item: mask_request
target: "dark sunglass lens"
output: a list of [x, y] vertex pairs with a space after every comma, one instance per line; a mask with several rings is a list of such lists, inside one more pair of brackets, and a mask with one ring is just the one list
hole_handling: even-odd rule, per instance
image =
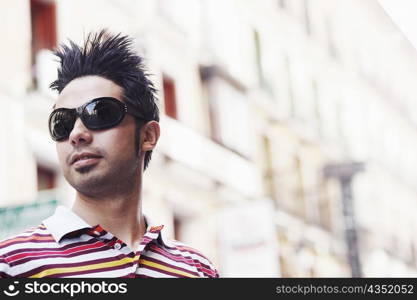
[[57, 141], [66, 139], [69, 135], [73, 128], [75, 121], [75, 116], [73, 112], [69, 111], [57, 111], [55, 112], [54, 112], [50, 119], [50, 132], [53, 139]]
[[122, 119], [124, 115], [123, 105], [121, 102], [117, 103], [118, 100], [103, 100], [105, 99], [93, 102], [87, 105], [82, 115], [83, 121], [90, 129], [103, 129], [111, 127], [117, 125]]

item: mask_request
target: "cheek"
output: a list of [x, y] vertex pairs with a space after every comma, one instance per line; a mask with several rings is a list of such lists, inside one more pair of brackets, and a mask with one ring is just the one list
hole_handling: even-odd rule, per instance
[[134, 149], [134, 135], [127, 133], [119, 132], [119, 133], [112, 137], [111, 141], [109, 141], [108, 148], [109, 150], [113, 152], [117, 152], [119, 154], [128, 153], [132, 150]]
[[103, 133], [96, 137], [95, 141], [97, 146], [102, 147], [104, 151], [110, 154], [118, 156], [126, 156], [135, 149], [134, 144], [134, 139], [135, 137], [133, 128], [127, 127], [123, 127], [121, 128], [116, 128]]
[[66, 163], [67, 154], [68, 152], [64, 144], [62, 143], [56, 143], [56, 150], [58, 157], [59, 162], [62, 167], [65, 167]]

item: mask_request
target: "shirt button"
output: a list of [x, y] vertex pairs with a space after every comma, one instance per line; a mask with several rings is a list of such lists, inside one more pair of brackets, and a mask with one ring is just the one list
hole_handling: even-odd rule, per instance
[[115, 243], [114, 245], [114, 249], [119, 250], [121, 249], [121, 244], [119, 243]]

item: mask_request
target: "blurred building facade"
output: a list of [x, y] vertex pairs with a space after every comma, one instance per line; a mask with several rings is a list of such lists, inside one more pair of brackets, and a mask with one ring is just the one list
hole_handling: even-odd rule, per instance
[[0, 76], [0, 139], [0, 213], [3, 217], [0, 232], [3, 237], [27, 225], [12, 220], [15, 215], [22, 220], [38, 219], [50, 213], [58, 202], [70, 206], [75, 194], [60, 172], [54, 144], [48, 135], [47, 119], [56, 97], [47, 87], [57, 74], [49, 50], [69, 38], [80, 43], [88, 32], [103, 28], [132, 35], [158, 89], [161, 114], [161, 137], [149, 167], [144, 174], [144, 210], [154, 219], [166, 225], [172, 237], [190, 244], [210, 257], [218, 267], [222, 276], [251, 277], [257, 276], [314, 277], [351, 275], [345, 231], [348, 225], [343, 215], [343, 196], [340, 182], [334, 178], [325, 178], [323, 171], [327, 165], [362, 161], [366, 168], [352, 180], [353, 204], [362, 276], [417, 276], [417, 221], [412, 215], [417, 209], [417, 156], [417, 112], [412, 110], [412, 96], [416, 94], [417, 53], [391, 21], [377, 1], [273, 0], [254, 1], [222, 0], [119, 0], [97, 1], [30, 0], [0, 2], [3, 43]]

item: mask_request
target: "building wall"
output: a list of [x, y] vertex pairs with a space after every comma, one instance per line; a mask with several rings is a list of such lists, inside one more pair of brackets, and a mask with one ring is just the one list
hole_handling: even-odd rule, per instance
[[[33, 180], [36, 171], [33, 157], [25, 137], [25, 118], [24, 97], [29, 85], [30, 72], [29, 65], [30, 56], [27, 51], [30, 43], [30, 26], [28, 16], [29, 7], [27, 1], [22, 1], [13, 5], [7, 2], [1, 2], [0, 7], [2, 12], [0, 31], [2, 35], [2, 54], [0, 58], [2, 69], [0, 73], [0, 101], [2, 109], [0, 111], [0, 189], [2, 196], [0, 200], [0, 205], [16, 204], [32, 200], [35, 196], [34, 184]], [[15, 22], [16, 18], [23, 22]]]
[[[416, 53], [376, 1], [272, 0], [255, 1], [219, 0], [66, 1], [56, 0], [57, 42], [65, 42], [69, 38], [80, 43], [89, 31], [103, 28], [132, 35], [159, 91], [161, 118], [161, 137], [149, 168], [145, 171], [143, 197], [145, 210], [152, 218], [165, 224], [170, 235], [190, 244], [209, 256], [225, 276], [250, 276], [250, 271], [239, 267], [248, 257], [264, 253], [255, 269], [258, 276], [351, 276], [347, 256], [341, 187], [337, 180], [324, 178], [323, 169], [328, 163], [365, 162], [365, 171], [355, 176], [352, 185], [363, 276], [415, 276], [417, 272], [417, 239], [412, 235], [417, 225], [412, 213], [416, 207], [416, 130], [417, 115], [411, 107], [416, 88], [414, 72], [417, 61]], [[7, 38], [0, 60], [6, 68], [0, 71], [0, 100], [4, 108], [0, 113], [0, 140], [9, 142], [0, 145], [0, 189], [3, 196], [0, 203], [2, 207], [31, 202], [43, 197], [37, 190], [36, 168], [40, 166], [55, 173], [56, 181], [54, 195], [61, 203], [70, 206], [75, 194], [60, 173], [54, 145], [48, 136], [46, 120], [57, 95], [47, 91], [47, 85], [56, 75], [48, 50], [37, 54], [37, 86], [32, 81], [30, 0], [12, 4], [2, 2], [0, 11], [7, 11], [7, 18], [1, 18], [3, 35]], [[177, 119], [165, 115], [163, 76], [171, 78], [176, 85]], [[274, 209], [269, 217], [260, 215], [265, 205]], [[245, 239], [257, 240], [253, 236], [264, 237], [251, 245]], [[244, 213], [252, 206], [255, 213], [251, 216]], [[232, 227], [234, 235], [226, 231]]]

